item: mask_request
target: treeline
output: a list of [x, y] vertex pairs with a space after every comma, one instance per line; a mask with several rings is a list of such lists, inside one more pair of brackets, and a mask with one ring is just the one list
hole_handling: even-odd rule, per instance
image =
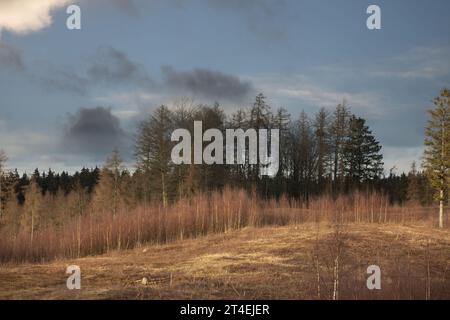
[[[138, 125], [135, 143], [136, 169], [132, 172], [125, 168], [118, 151], [114, 150], [101, 169], [84, 169], [72, 175], [66, 172], [56, 173], [50, 170], [40, 173], [37, 169], [31, 176], [25, 175], [19, 176], [17, 170], [1, 175], [1, 200], [0, 225], [14, 233], [23, 228], [33, 233], [35, 229], [48, 225], [61, 225], [68, 218], [83, 216], [87, 210], [95, 215], [132, 210], [139, 205], [145, 206], [159, 202], [164, 208], [170, 203], [196, 195], [221, 190], [227, 186], [257, 194], [264, 199], [278, 199], [282, 196], [307, 203], [310, 199], [325, 195], [336, 198], [342, 195], [351, 195], [354, 191], [375, 192], [387, 195], [392, 204], [413, 201], [426, 205], [433, 201], [431, 188], [424, 174], [413, 167], [409, 174], [384, 176], [381, 147], [363, 118], [354, 115], [344, 102], [332, 110], [321, 109], [311, 117], [302, 111], [295, 119], [283, 108], [274, 110], [267, 104], [264, 96], [260, 93], [251, 107], [239, 109], [228, 116], [219, 104], [209, 105], [194, 105], [185, 100], [172, 109], [162, 105]], [[226, 128], [241, 129], [280, 129], [280, 166], [276, 177], [260, 176], [259, 165], [205, 165], [174, 165], [171, 161], [171, 152], [175, 142], [170, 141], [173, 130], [180, 128], [188, 129], [193, 134], [194, 121], [202, 121], [204, 131], [213, 127], [224, 132]]]
[[[228, 185], [251, 192], [255, 191], [263, 198], [278, 198], [283, 195], [304, 201], [325, 194], [335, 197], [350, 194], [355, 190], [374, 191], [388, 194], [392, 202], [403, 202], [409, 200], [419, 201], [425, 204], [430, 202], [431, 198], [427, 196], [425, 175], [414, 168], [409, 175], [398, 176], [392, 171], [388, 176], [384, 175], [381, 146], [372, 133], [365, 120], [353, 114], [345, 103], [340, 104], [333, 110], [320, 109], [315, 115], [309, 116], [303, 111], [296, 117], [291, 116], [284, 108], [274, 110], [267, 104], [264, 96], [260, 93], [251, 107], [239, 109], [227, 116], [219, 104], [193, 106], [188, 103], [180, 103], [174, 110], [163, 106], [156, 109], [150, 117], [140, 123], [137, 133], [136, 146], [137, 181], [141, 182], [139, 189], [142, 201], [156, 200], [166, 203], [172, 200], [191, 196], [197, 193], [220, 189]], [[259, 165], [228, 165], [222, 164], [205, 165], [175, 165], [171, 163], [171, 150], [175, 143], [170, 138], [174, 129], [181, 128], [189, 130], [192, 137], [194, 121], [202, 121], [203, 131], [216, 127], [224, 133], [226, 129], [280, 129], [280, 149], [279, 170], [275, 177], [261, 176]], [[207, 146], [210, 142], [203, 142], [203, 148]], [[414, 193], [411, 189], [421, 189]]]

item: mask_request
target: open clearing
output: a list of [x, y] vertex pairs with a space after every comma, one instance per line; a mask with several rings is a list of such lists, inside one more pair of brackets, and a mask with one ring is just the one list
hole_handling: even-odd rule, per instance
[[[166, 245], [150, 245], [126, 251], [116, 251], [100, 256], [38, 264], [6, 265], [0, 266], [0, 299], [7, 299], [326, 299], [330, 299], [333, 291], [333, 278], [335, 230], [331, 225], [302, 224], [283, 227], [249, 228], [232, 232], [179, 241]], [[426, 299], [428, 290], [430, 299], [450, 299], [450, 232], [417, 225], [351, 224], [341, 230], [340, 238], [344, 244], [340, 258], [339, 295], [341, 299]], [[367, 268], [370, 264], [380, 266], [382, 274], [382, 289], [370, 291], [366, 288]], [[78, 265], [81, 269], [81, 290], [67, 290], [65, 269], [70, 265]], [[149, 281], [145, 284], [141, 281], [144, 277]]]

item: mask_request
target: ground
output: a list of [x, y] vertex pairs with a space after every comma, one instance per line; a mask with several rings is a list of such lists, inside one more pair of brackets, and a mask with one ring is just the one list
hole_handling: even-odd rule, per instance
[[[332, 299], [335, 281], [334, 270], [337, 248], [336, 243], [340, 242], [338, 297], [342, 299], [450, 299], [450, 232], [419, 225], [397, 225], [355, 224], [342, 227], [337, 237], [336, 227], [326, 224], [305, 224], [279, 227], [248, 228], [223, 234], [210, 235], [196, 239], [181, 240], [167, 245], [149, 245], [127, 251], [118, 251], [99, 256], [68, 260], [61, 260], [40, 264], [6, 265], [0, 266], [0, 299]], [[78, 265], [81, 269], [81, 290], [67, 290], [65, 269], [70, 265]], [[371, 265], [378, 265], [381, 269], [381, 290], [367, 290], [367, 275], [367, 267]]]

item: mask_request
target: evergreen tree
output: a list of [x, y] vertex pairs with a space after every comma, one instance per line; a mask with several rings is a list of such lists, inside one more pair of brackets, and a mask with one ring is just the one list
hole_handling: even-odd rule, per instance
[[425, 140], [424, 167], [430, 183], [436, 191], [436, 196], [439, 202], [439, 227], [443, 229], [444, 221], [444, 204], [448, 197], [448, 188], [450, 184], [450, 91], [447, 89], [443, 89], [438, 97], [433, 100], [434, 108], [428, 111], [430, 117], [425, 132]]
[[408, 174], [408, 179], [407, 200], [409, 201], [416, 202], [420, 202], [421, 198], [421, 192], [420, 187], [419, 174], [417, 170], [416, 162], [413, 162], [411, 166], [410, 172]]
[[[215, 189], [221, 189], [225, 185], [227, 173], [226, 170], [226, 165], [222, 164], [203, 164], [199, 166], [199, 183], [202, 190], [211, 191]], [[209, 129], [219, 129], [224, 135], [225, 131], [225, 113], [218, 103], [215, 103], [214, 106], [202, 105], [199, 109], [195, 117], [197, 121], [202, 121], [203, 132]], [[203, 151], [207, 145], [211, 142], [203, 142]], [[223, 149], [225, 153], [225, 145], [223, 144]], [[220, 156], [226, 157], [224, 152], [224, 154]]]
[[[256, 96], [255, 101], [249, 112], [249, 118], [248, 127], [256, 130], [263, 129], [271, 129], [271, 121], [273, 117], [270, 106], [266, 102], [266, 97], [261, 93]], [[260, 169], [259, 144], [259, 134], [257, 137], [257, 164], [250, 167], [250, 175], [251, 183], [256, 184], [260, 177]]]
[[268, 129], [272, 117], [271, 108], [266, 102], [266, 97], [261, 93], [256, 96], [255, 101], [249, 113], [249, 127], [256, 129]]
[[383, 167], [382, 156], [380, 153], [381, 147], [373, 135], [368, 126], [365, 125], [365, 120], [354, 116], [350, 117], [348, 136], [346, 139], [344, 147], [344, 161], [346, 174], [353, 182], [362, 182], [372, 180], [377, 178], [383, 173]]

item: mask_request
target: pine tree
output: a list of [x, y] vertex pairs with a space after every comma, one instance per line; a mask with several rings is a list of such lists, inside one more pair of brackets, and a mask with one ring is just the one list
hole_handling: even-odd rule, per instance
[[450, 91], [447, 89], [443, 89], [438, 97], [433, 100], [434, 108], [428, 111], [430, 117], [425, 132], [424, 167], [430, 183], [436, 191], [436, 196], [439, 202], [439, 227], [443, 229], [444, 223], [444, 204], [448, 197], [448, 189], [450, 182]]
[[256, 96], [254, 104], [250, 110], [249, 117], [249, 124], [251, 128], [258, 129], [264, 129], [262, 128], [268, 129], [272, 115], [271, 111], [271, 107], [266, 103], [266, 97], [261, 93]]
[[419, 175], [417, 169], [416, 162], [413, 162], [411, 166], [410, 172], [408, 173], [408, 177], [407, 200], [410, 201], [415, 202], [419, 202], [421, 197], [419, 178]]
[[[255, 101], [249, 112], [249, 128], [256, 129], [256, 130], [263, 129], [270, 129], [271, 125], [271, 121], [273, 117], [270, 106], [266, 102], [266, 97], [261, 93], [256, 96]], [[259, 157], [259, 136], [257, 136], [257, 165], [251, 166], [250, 171], [250, 175], [252, 183], [257, 183], [259, 179], [260, 175], [260, 163], [261, 159]]]
[[[203, 164], [199, 166], [200, 168], [200, 184], [203, 190], [211, 190], [223, 188], [225, 184], [227, 175], [225, 170], [226, 166], [222, 164], [213, 164], [211, 165]], [[225, 129], [225, 113], [218, 103], [215, 103], [212, 107], [207, 105], [201, 106], [196, 116], [197, 120], [202, 121], [203, 130], [204, 132], [209, 129], [219, 129], [224, 135]], [[203, 142], [203, 148], [204, 148], [211, 142]], [[223, 150], [225, 150], [225, 145], [223, 145]]]
[[383, 171], [382, 155], [380, 153], [381, 147], [373, 135], [368, 126], [365, 125], [365, 120], [354, 116], [350, 117], [348, 136], [345, 141], [344, 150], [344, 162], [346, 175], [354, 182], [362, 182], [371, 180], [379, 177]]

